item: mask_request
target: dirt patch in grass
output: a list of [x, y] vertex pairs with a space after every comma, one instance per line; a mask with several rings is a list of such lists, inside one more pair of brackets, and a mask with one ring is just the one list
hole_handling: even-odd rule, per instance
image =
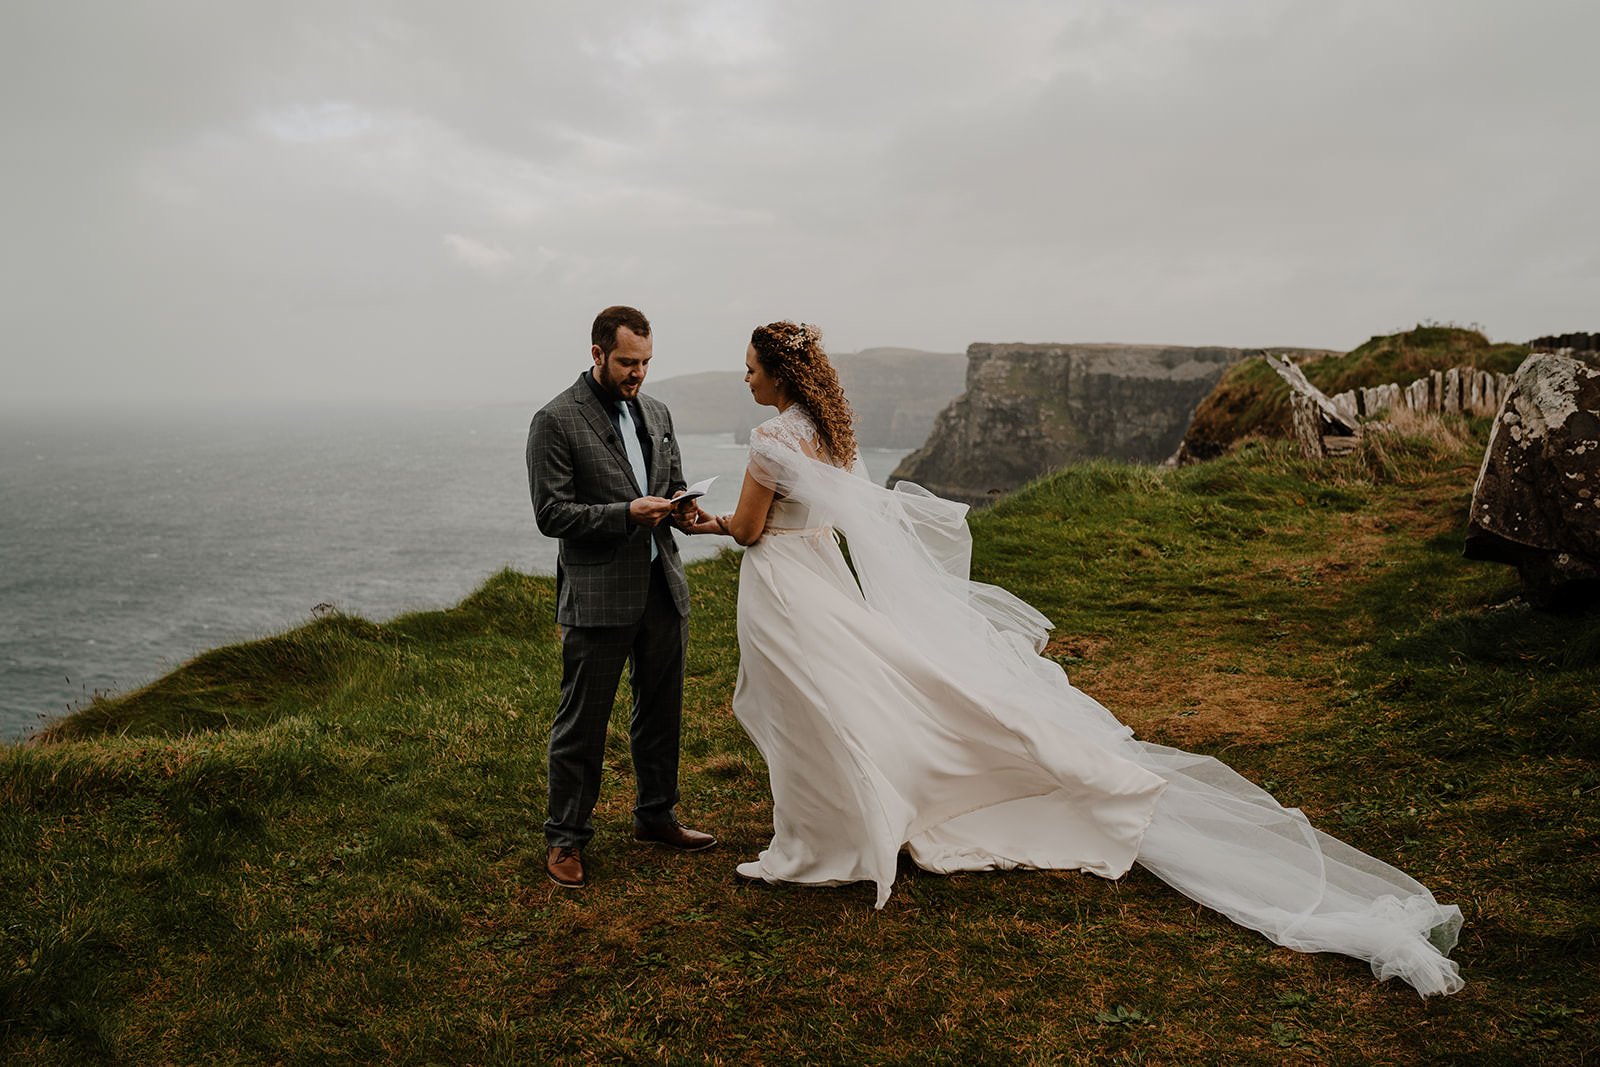
[[1140, 660], [1124, 657], [1101, 668], [1082, 671], [1075, 682], [1146, 740], [1183, 747], [1209, 743], [1268, 742], [1282, 735], [1284, 724], [1302, 722], [1320, 707], [1321, 695], [1309, 692], [1297, 679], [1241, 671], [1229, 657], [1199, 657], [1184, 672], [1160, 671], [1157, 662], [1165, 657], [1153, 652]]
[[[1188, 748], [1267, 743], [1281, 739], [1321, 715], [1342, 696], [1337, 687], [1343, 664], [1366, 648], [1404, 590], [1383, 584], [1406, 559], [1396, 555], [1395, 545], [1417, 546], [1451, 533], [1466, 506], [1463, 486], [1470, 484], [1472, 469], [1458, 460], [1457, 469], [1396, 493], [1372, 487], [1372, 503], [1356, 511], [1328, 516], [1326, 532], [1315, 543], [1304, 539], [1279, 551], [1257, 543], [1232, 571], [1208, 578], [1209, 584], [1229, 587], [1237, 595], [1224, 601], [1196, 599], [1180, 614], [1166, 618], [1158, 640], [1143, 634], [1116, 639], [1096, 634], [1059, 635], [1045, 651], [1067, 669], [1074, 684], [1097, 699], [1146, 739]], [[1333, 479], [1364, 477], [1353, 468], [1325, 471]]]
[[[1304, 612], [1299, 618], [1247, 608], [1177, 621], [1160, 642], [1112, 641], [1087, 634], [1055, 639], [1046, 651], [1066, 666], [1074, 684], [1100, 701], [1147, 740], [1184, 746], [1272, 742], [1323, 712], [1330, 694], [1322, 687], [1307, 687], [1302, 676], [1309, 671], [1324, 678], [1348, 649], [1358, 646], [1372, 620], [1343, 606], [1385, 563], [1384, 554], [1397, 525], [1414, 528], [1414, 536], [1433, 535], [1443, 526], [1425, 507], [1402, 507], [1379, 514], [1362, 512], [1336, 516], [1322, 555], [1281, 554], [1255, 560], [1253, 567], [1231, 577], [1242, 591], [1254, 585], [1269, 591], [1294, 590]], [[1329, 627], [1320, 626], [1312, 609], [1320, 600], [1327, 609]]]
[[1085, 661], [1094, 659], [1107, 648], [1110, 643], [1109, 639], [1094, 636], [1057, 634], [1048, 643], [1043, 654], [1060, 662]]

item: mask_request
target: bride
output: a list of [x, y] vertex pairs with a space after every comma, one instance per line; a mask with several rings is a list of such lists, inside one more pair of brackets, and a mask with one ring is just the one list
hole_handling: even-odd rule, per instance
[[[852, 429], [850, 408], [814, 327], [785, 321], [755, 328], [746, 355], [746, 380], [756, 401], [779, 412], [754, 430], [737, 510], [684, 527], [688, 533], [725, 533], [744, 545], [738, 599], [739, 668], [733, 711], [767, 762], [774, 805], [772, 842], [737, 871], [749, 879], [818, 885], [874, 881], [880, 909], [889, 898], [900, 850], [929, 872], [1069, 868], [1117, 879], [1136, 861], [1177, 890], [1290, 949], [1337, 952], [1367, 960], [1379, 980], [1398, 976], [1425, 995], [1455, 993], [1463, 983], [1446, 953], [1454, 944], [1462, 917], [1408, 875], [1311, 827], [1304, 817], [1212, 758], [1136, 740], [1104, 707], [1069, 684], [1060, 666], [1040, 655], [1050, 622], [1006, 590], [968, 580], [971, 544], [964, 507], [904, 481], [887, 490], [867, 480]], [[835, 535], [846, 538], [848, 564]]]

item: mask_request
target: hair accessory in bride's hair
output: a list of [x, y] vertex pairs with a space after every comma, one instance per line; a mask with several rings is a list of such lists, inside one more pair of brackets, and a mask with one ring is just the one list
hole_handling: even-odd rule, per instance
[[798, 324], [796, 331], [784, 341], [784, 347], [797, 355], [804, 355], [820, 338], [820, 331], [814, 326], [802, 322]]

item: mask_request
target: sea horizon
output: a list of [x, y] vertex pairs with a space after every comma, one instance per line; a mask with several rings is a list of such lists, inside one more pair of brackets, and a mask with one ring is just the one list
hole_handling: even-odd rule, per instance
[[[11, 412], [0, 424], [0, 740], [17, 741], [100, 693], [136, 689], [210, 648], [275, 634], [309, 621], [320, 604], [380, 622], [409, 611], [451, 608], [501, 568], [553, 573], [557, 545], [536, 531], [523, 460], [528, 421], [537, 405], [506, 401], [431, 409], [249, 406], [203, 409]], [[679, 435], [689, 482], [717, 475], [706, 506], [726, 511], [735, 505], [746, 453], [730, 434]], [[704, 558], [734, 544], [724, 537], [678, 537], [686, 559]], [[866, 450], [873, 477], [882, 480], [906, 450]]]

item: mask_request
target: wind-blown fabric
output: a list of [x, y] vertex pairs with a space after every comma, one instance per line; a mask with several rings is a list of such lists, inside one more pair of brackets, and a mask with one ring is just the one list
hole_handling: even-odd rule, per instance
[[[1062, 668], [1041, 656], [1050, 622], [1003, 588], [969, 581], [971, 542], [965, 507], [902, 481], [892, 491], [824, 461], [813, 423], [797, 404], [752, 433], [749, 471], [778, 494], [764, 536], [747, 550], [742, 563], [738, 618], [741, 660], [733, 710], [768, 762], [774, 801], [774, 838], [758, 860], [739, 866], [745, 876], [814, 885], [871, 879], [881, 908], [890, 895], [901, 848], [922, 868], [937, 872], [1016, 868], [1078, 869], [1115, 879], [1135, 861], [1184, 894], [1291, 949], [1336, 952], [1367, 960], [1379, 980], [1399, 976], [1423, 995], [1455, 993], [1463, 983], [1447, 953], [1455, 943], [1462, 915], [1404, 873], [1331, 837], [1214, 758], [1140, 741], [1099, 703], [1070, 685]], [[847, 539], [849, 565], [839, 550], [835, 530]]]

